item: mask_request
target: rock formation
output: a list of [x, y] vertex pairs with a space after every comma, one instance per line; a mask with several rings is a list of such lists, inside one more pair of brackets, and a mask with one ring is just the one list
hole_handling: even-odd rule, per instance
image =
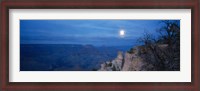
[[102, 64], [101, 65], [101, 69], [100, 67], [99, 71], [136, 71], [147, 70], [152, 68], [154, 67], [150, 64], [146, 63], [147, 62], [143, 60], [145, 59], [141, 56], [142, 53], [143, 55], [146, 51], [143, 46], [137, 46], [139, 47], [132, 48], [130, 51], [126, 52], [124, 56], [123, 57], [123, 53], [119, 51], [116, 59], [112, 60], [113, 61], [108, 61]]
[[129, 70], [131, 65], [130, 65], [132, 61], [135, 56], [136, 55], [132, 55], [129, 53], [125, 53], [124, 63], [123, 66], [122, 71], [128, 71]]
[[102, 64], [101, 65], [101, 69], [100, 67], [99, 71], [118, 71], [122, 70], [123, 62], [123, 53], [120, 51], [119, 51], [116, 59], [112, 60], [113, 61], [108, 61]]
[[[122, 52], [118, 52], [118, 54], [116, 58], [114, 60], [106, 62], [102, 64], [101, 65], [101, 69], [100, 67], [99, 71], [164, 71], [179, 70], [180, 66], [179, 59], [180, 61], [180, 55], [178, 55], [178, 52], [177, 52], [173, 53], [173, 50], [169, 50], [168, 45], [166, 44], [162, 44], [158, 45], [153, 45], [149, 47], [145, 46], [137, 46], [131, 49], [123, 54]], [[177, 53], [177, 55], [175, 54]]]

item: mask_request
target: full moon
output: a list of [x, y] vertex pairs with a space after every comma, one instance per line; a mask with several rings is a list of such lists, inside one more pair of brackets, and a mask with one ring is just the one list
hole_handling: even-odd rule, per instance
[[122, 36], [126, 35], [125, 34], [125, 31], [123, 29], [119, 31], [119, 35]]

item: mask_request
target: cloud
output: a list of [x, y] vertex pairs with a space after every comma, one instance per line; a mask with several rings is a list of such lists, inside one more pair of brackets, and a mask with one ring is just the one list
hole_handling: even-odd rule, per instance
[[[76, 43], [74, 44], [80, 43], [84, 44], [107, 45], [127, 45], [132, 43], [138, 38], [142, 36], [145, 31], [149, 31], [151, 33], [155, 34], [156, 32], [155, 30], [160, 27], [162, 26], [158, 24], [159, 20], [20, 20], [20, 39], [21, 43], [50, 43], [54, 44], [61, 43]], [[118, 33], [120, 28], [124, 29], [126, 34], [124, 38], [120, 38]]]

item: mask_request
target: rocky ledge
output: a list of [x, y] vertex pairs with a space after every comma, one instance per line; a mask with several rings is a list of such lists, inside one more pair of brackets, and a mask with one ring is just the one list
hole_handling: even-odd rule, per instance
[[[154, 71], [159, 70], [157, 66], [156, 68], [156, 63], [153, 62], [155, 62], [159, 63], [155, 60], [157, 60], [157, 55], [156, 57], [149, 48], [145, 46], [138, 46], [133, 48], [132, 48], [128, 51], [124, 53], [120, 51], [119, 51], [117, 56], [114, 60], [105, 62], [101, 64], [101, 68], [97, 71]], [[154, 48], [157, 48], [156, 51], [160, 55], [162, 56], [163, 51], [164, 51], [168, 50], [166, 49], [168, 45], [162, 44], [164, 45], [159, 45], [156, 47]]]

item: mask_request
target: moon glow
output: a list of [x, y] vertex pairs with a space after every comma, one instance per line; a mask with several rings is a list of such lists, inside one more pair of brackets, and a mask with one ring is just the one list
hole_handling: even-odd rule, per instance
[[125, 31], [123, 29], [119, 31], [119, 35], [122, 37], [125, 35]]

